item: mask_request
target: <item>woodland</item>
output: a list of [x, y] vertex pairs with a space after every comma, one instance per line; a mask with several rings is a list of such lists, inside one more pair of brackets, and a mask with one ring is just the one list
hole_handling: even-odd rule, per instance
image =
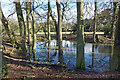
[[120, 75], [120, 17], [120, 2], [115, 1], [111, 2], [110, 1], [106, 2], [94, 1], [90, 2], [85, 0], [76, 0], [75, 2], [56, 0], [26, 0], [28, 1], [22, 0], [8, 0], [8, 2], [0, 1], [0, 29], [1, 27], [0, 34], [0, 41], [1, 45], [0, 52], [0, 62], [1, 60], [0, 66], [0, 70], [2, 75], [1, 78], [4, 79], [11, 79], [15, 78], [20, 79], [37, 79], [41, 78], [44, 79], [67, 79], [69, 78], [73, 79], [82, 78], [108, 78], [106, 79], [112, 78], [119, 79]]

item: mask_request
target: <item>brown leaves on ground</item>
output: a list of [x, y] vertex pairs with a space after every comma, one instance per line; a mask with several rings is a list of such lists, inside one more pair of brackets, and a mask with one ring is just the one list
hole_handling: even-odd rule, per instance
[[[77, 71], [73, 70], [75, 71], [67, 70], [69, 71], [63, 71], [66, 69], [57, 65], [50, 64], [44, 63], [46, 64], [40, 64], [40, 63], [36, 65], [34, 65], [34, 62], [31, 62], [31, 63], [27, 61], [23, 60], [25, 61], [21, 61], [18, 59], [6, 59], [11, 57], [4, 57], [9, 63], [8, 65], [11, 67], [9, 71], [9, 74], [7, 78], [32, 78], [30, 77], [35, 78], [118, 78], [119, 73], [117, 71], [111, 72], [98, 73], [90, 72], [81, 71]], [[28, 66], [28, 64], [32, 64], [31, 65], [35, 67], [32, 70], [31, 67]]]

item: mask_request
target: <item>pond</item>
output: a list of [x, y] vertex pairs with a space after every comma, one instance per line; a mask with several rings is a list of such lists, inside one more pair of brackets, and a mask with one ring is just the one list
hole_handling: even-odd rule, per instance
[[[101, 72], [107, 71], [109, 70], [111, 65], [110, 64], [111, 57], [112, 53], [112, 46], [103, 44], [95, 45], [88, 43], [86, 43], [84, 47], [85, 65], [86, 71], [90, 71]], [[58, 62], [58, 48], [56, 43], [57, 43], [55, 39], [53, 40], [51, 40], [50, 47], [50, 49], [48, 49], [48, 43], [44, 42], [37, 42], [36, 45], [36, 49], [37, 61], [40, 62], [46, 62], [50, 61], [49, 62], [57, 64]], [[62, 41], [63, 50], [62, 48], [63, 52], [63, 55], [64, 63], [68, 65], [66, 66], [70, 69], [75, 69], [76, 63], [76, 42], [69, 41], [65, 40]]]

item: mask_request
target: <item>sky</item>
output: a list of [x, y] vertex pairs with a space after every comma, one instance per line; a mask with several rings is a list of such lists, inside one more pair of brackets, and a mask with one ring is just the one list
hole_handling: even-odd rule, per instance
[[[13, 3], [11, 2], [14, 0], [0, 0], [2, 3], [1, 2], [3, 12], [6, 18], [9, 16], [7, 15], [9, 15], [15, 11], [15, 7]], [[70, 3], [70, 6], [73, 6], [70, 10], [65, 12], [65, 15], [68, 19], [72, 17], [72, 19], [67, 21], [70, 22], [76, 22], [77, 17], [76, 19], [77, 14], [76, 3], [72, 3], [74, 2]], [[84, 9], [84, 15], [85, 13], [84, 18], [85, 19], [86, 18], [90, 19], [88, 18], [93, 18], [94, 16], [94, 2], [88, 2], [90, 3], [86, 6], [85, 4]], [[54, 11], [56, 16], [57, 14], [57, 10], [55, 0], [51, 0], [51, 5], [55, 5], [54, 9], [53, 7], [52, 9], [53, 13]], [[39, 12], [40, 14], [44, 14], [48, 11], [45, 11], [41, 9], [36, 9], [38, 13]], [[17, 20], [17, 17], [16, 12], [15, 14], [10, 17], [11, 18], [15, 18], [13, 19]], [[24, 13], [23, 17], [24, 15], [24, 19], [26, 22], [26, 16]], [[44, 0], [44, 3], [47, 4], [47, 0]], [[102, 11], [102, 9], [99, 10]], [[66, 21], [65, 19], [64, 21]], [[86, 5], [86, 2], [85, 3]], [[57, 20], [57, 17], [56, 18]]]
[[[116, 2], [120, 1], [120, 0], [84, 0], [85, 3], [86, 2], [95, 2], [93, 1], [100, 2]], [[82, 0], [59, 0], [62, 2], [79, 2], [84, 1]], [[0, 0], [0, 2], [8, 2], [8, 0], [2, 0]], [[9, 1], [13, 2], [11, 1], [20, 1], [18, 0], [9, 0]], [[42, 1], [40, 0], [30, 0], [33, 1]], [[23, 1], [31, 1], [29, 0], [20, 0]], [[57, 0], [51, 0], [49, 1], [53, 1], [53, 2]], [[44, 0], [46, 2], [49, 0]]]

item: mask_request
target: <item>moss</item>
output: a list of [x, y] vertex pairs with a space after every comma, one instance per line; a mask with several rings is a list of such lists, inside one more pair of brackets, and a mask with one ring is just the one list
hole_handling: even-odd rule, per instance
[[20, 46], [18, 50], [21, 51], [22, 51], [22, 48]]
[[8, 72], [10, 68], [11, 67], [6, 64], [8, 64], [3, 58], [2, 65], [2, 78], [6, 78], [8, 76], [9, 72]]

